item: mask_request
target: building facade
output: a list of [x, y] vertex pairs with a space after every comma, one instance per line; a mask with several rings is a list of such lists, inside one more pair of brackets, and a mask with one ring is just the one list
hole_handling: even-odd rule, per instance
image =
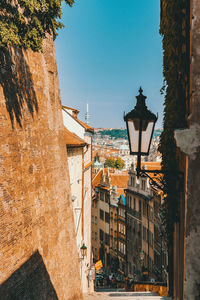
[[[158, 216], [161, 203], [161, 198], [150, 186], [148, 178], [144, 176], [137, 178], [134, 166], [133, 165], [129, 172], [129, 178], [128, 187], [126, 190], [126, 201], [127, 235], [126, 233], [127, 241], [127, 272], [128, 276], [136, 279], [137, 280], [148, 280], [153, 277], [157, 281], [162, 279], [158, 275], [162, 273], [161, 256], [166, 256], [166, 251], [163, 249], [161, 254], [160, 248], [160, 235], [155, 233], [156, 229], [160, 232], [161, 221]], [[165, 270], [166, 268], [166, 258], [162, 260]], [[156, 243], [159, 244], [159, 247], [155, 247]], [[159, 256], [157, 260], [155, 259], [156, 255]], [[164, 280], [163, 276], [162, 280]]]
[[[92, 221], [91, 217], [92, 203], [92, 162], [92, 137], [93, 129], [88, 125], [78, 119], [78, 115], [79, 111], [69, 107], [63, 106], [62, 109], [64, 125], [66, 129], [65, 133], [67, 150], [68, 156], [69, 170], [71, 189], [72, 200], [76, 227], [76, 235], [78, 250], [78, 255], [79, 259], [83, 293], [87, 293], [93, 291], [93, 284], [92, 273], [93, 263], [91, 239], [91, 225]], [[84, 244], [87, 248], [87, 254], [83, 259], [81, 256], [81, 248]]]
[[[115, 172], [108, 169], [104, 169], [99, 171], [99, 173], [95, 174], [93, 181], [93, 193], [92, 216], [92, 242], [94, 261], [101, 260], [104, 268], [112, 271], [119, 272], [119, 247], [122, 259], [124, 265], [125, 253], [124, 255], [125, 249], [121, 244], [122, 244], [121, 240], [125, 241], [125, 230], [123, 233], [121, 223], [123, 223], [125, 228], [125, 221], [124, 214], [118, 215], [119, 207], [119, 199], [121, 194], [123, 196], [124, 190], [127, 186], [128, 178], [127, 172]], [[121, 203], [122, 209], [125, 211], [124, 203]], [[124, 270], [126, 268], [121, 266], [120, 270]], [[120, 230], [120, 243], [119, 240], [119, 228]], [[125, 201], [124, 195], [122, 200]]]

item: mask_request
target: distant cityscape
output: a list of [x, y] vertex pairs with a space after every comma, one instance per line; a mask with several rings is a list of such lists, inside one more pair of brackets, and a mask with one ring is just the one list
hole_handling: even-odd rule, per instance
[[[99, 162], [103, 165], [108, 158], [112, 157], [117, 158], [115, 157], [120, 157], [124, 162], [124, 169], [129, 170], [132, 164], [136, 163], [136, 157], [131, 155], [129, 149], [127, 131], [125, 128], [95, 128], [93, 136], [93, 152], [92, 150], [93, 158], [94, 162], [97, 155], [98, 155]], [[149, 156], [145, 156], [141, 159], [144, 161], [152, 161], [161, 162], [161, 157], [158, 148], [161, 132], [162, 134], [162, 129], [155, 129], [154, 132], [150, 150]]]

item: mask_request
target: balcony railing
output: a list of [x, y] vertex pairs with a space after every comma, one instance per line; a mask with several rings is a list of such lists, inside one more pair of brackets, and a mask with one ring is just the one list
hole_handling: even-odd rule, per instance
[[141, 212], [135, 210], [131, 208], [127, 208], [127, 212], [134, 217], [140, 220], [141, 220]]

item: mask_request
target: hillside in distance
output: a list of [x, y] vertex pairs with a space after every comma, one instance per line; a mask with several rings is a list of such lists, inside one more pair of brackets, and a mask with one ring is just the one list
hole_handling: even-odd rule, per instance
[[[106, 128], [97, 128], [99, 129], [95, 129], [95, 134], [101, 135], [102, 137], [107, 136], [109, 136], [110, 139], [115, 139], [122, 138], [127, 140], [128, 138], [127, 134], [127, 130], [122, 128], [120, 129], [110, 128], [112, 129]], [[159, 137], [162, 132], [162, 129], [155, 129], [154, 131], [153, 138], [157, 137], [158, 135]]]

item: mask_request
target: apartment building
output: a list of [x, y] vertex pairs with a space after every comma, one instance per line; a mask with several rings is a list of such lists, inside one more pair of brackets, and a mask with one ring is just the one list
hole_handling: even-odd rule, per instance
[[[102, 260], [104, 268], [111, 269], [117, 271], [119, 266], [119, 257], [118, 259], [119, 248], [121, 245], [118, 240], [119, 225], [121, 229], [121, 223], [119, 224], [118, 211], [118, 207], [120, 196], [121, 195], [124, 194], [124, 189], [127, 188], [128, 176], [127, 172], [112, 172], [108, 169], [104, 169], [99, 171], [95, 176], [92, 183], [93, 189], [92, 217], [92, 245], [94, 261], [98, 260], [98, 259]], [[125, 225], [125, 218], [124, 223]]]
[[[161, 246], [159, 233], [161, 224], [158, 216], [161, 199], [157, 192], [152, 189], [149, 183], [149, 179], [145, 176], [138, 178], [135, 176], [137, 175], [133, 164], [129, 172], [129, 176], [128, 189], [126, 189], [126, 213], [127, 231], [126, 235], [127, 241], [127, 274], [132, 277], [138, 280], [146, 280], [152, 278], [159, 280], [159, 271], [162, 273], [160, 269], [162, 267], [161, 262], [166, 266], [166, 258], [161, 260], [161, 255], [164, 257], [164, 253], [167, 254], [163, 247], [160, 251]], [[155, 212], [157, 217], [155, 224]], [[156, 242], [159, 247], [155, 248]], [[155, 270], [158, 270], [157, 274]]]

